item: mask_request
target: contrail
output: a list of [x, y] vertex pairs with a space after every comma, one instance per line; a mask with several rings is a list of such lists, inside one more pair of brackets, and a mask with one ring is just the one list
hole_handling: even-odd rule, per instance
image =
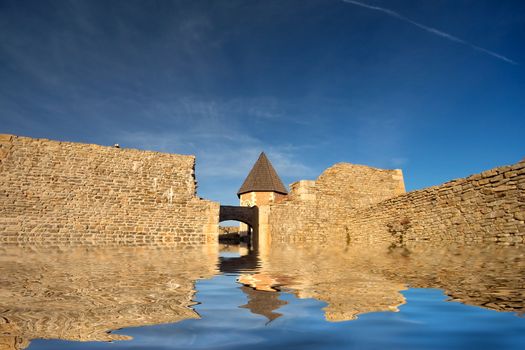
[[357, 1], [353, 0], [342, 0], [343, 2], [369, 9], [382, 12], [390, 16], [406, 22], [411, 24], [430, 33], [434, 34], [447, 39], [451, 41], [459, 43], [467, 46], [473, 49], [484, 53], [514, 65], [518, 65], [518, 63], [504, 56], [494, 52], [481, 47], [475, 45], [457, 37], [447, 33], [431, 27], [429, 27], [404, 16], [392, 10], [382, 7], [374, 6]]

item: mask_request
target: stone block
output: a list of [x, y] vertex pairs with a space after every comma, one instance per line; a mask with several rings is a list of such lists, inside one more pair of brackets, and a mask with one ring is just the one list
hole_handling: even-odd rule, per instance
[[0, 134], [0, 142], [11, 142], [13, 140], [14, 136], [15, 135], [5, 134]]

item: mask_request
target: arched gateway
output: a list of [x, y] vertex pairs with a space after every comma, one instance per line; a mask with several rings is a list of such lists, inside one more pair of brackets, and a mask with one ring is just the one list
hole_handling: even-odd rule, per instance
[[238, 221], [248, 225], [253, 228], [256, 228], [258, 223], [258, 207], [227, 206], [220, 206], [219, 217], [219, 222], [230, 220]]

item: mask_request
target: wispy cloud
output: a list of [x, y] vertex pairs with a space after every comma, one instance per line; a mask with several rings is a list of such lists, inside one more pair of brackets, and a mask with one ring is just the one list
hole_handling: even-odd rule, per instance
[[[115, 135], [118, 142], [126, 147], [135, 147], [141, 149], [173, 153], [196, 154], [198, 158], [197, 163], [197, 171], [200, 178], [233, 179], [241, 180], [248, 172], [261, 151], [265, 151], [268, 155], [281, 176], [296, 178], [314, 175], [313, 170], [298, 160], [297, 155], [305, 150], [299, 146], [290, 147], [286, 144], [278, 144], [270, 145], [256, 138], [246, 135], [241, 135], [247, 130], [230, 130], [229, 132], [236, 136], [222, 134], [222, 132], [201, 131], [195, 130], [170, 130], [169, 132], [155, 131], [128, 132], [123, 131]], [[307, 149], [309, 145], [303, 147]]]
[[232, 139], [226, 135], [206, 133], [201, 133], [197, 131], [171, 130], [167, 132], [123, 132], [117, 135], [121, 143], [129, 147], [175, 153], [195, 154], [197, 158], [196, 163], [196, 173], [199, 184], [199, 195], [223, 203], [236, 204], [236, 193], [261, 151], [265, 151], [285, 183], [317, 175], [314, 170], [300, 161], [300, 152], [295, 153], [290, 151], [286, 145], [269, 145], [255, 138], [242, 136]]
[[487, 49], [480, 47], [462, 39], [450, 34], [434, 28], [428, 26], [415, 21], [395, 11], [385, 8], [371, 5], [357, 1], [353, 0], [342, 0], [343, 2], [355, 5], [361, 7], [381, 12], [398, 19], [411, 24], [430, 33], [444, 38], [454, 42], [462, 44], [480, 52], [484, 53], [508, 63], [515, 65], [519, 65], [517, 62], [507, 57]]
[[149, 127], [142, 130], [122, 128], [115, 130], [114, 141], [124, 147], [128, 147], [172, 153], [193, 154], [197, 156], [196, 173], [199, 184], [199, 195], [225, 203], [236, 203], [236, 192], [261, 151], [265, 151], [285, 183], [317, 175], [317, 171], [301, 161], [302, 154], [313, 145], [290, 143], [286, 140], [263, 140], [246, 121], [252, 117], [253, 105], [263, 107], [261, 103], [252, 98], [245, 100], [237, 98], [231, 100], [211, 99], [201, 99], [193, 97], [176, 100], [151, 103], [142, 113], [151, 122], [157, 121], [166, 127], [154, 128]]

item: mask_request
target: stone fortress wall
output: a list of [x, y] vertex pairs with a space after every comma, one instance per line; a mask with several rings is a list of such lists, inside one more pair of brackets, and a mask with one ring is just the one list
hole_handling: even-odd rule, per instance
[[408, 240], [449, 240], [472, 241], [525, 242], [525, 160], [516, 164], [497, 168], [462, 179], [454, 180], [441, 185], [404, 194], [401, 171], [391, 171], [347, 164], [339, 164], [327, 170], [315, 181], [301, 181], [291, 185], [291, 193], [287, 200], [271, 207], [269, 217], [271, 238], [275, 241], [299, 241], [320, 240], [373, 241], [384, 240], [399, 243]]
[[525, 161], [513, 165], [500, 167], [461, 179], [454, 180], [441, 185], [427, 188], [409, 193], [354, 212], [345, 223], [348, 230], [357, 237], [369, 240], [372, 234], [376, 238], [394, 239], [395, 241], [412, 240], [449, 240], [472, 241], [491, 241], [512, 243], [525, 241]]
[[405, 193], [402, 170], [386, 170], [346, 163], [339, 163], [324, 171], [316, 181], [302, 180], [292, 184], [288, 198], [280, 203], [270, 206], [268, 222], [272, 240], [302, 241], [307, 240], [327, 240], [335, 237], [342, 224], [343, 230], [349, 215], [357, 210]]
[[68, 142], [61, 142], [8, 135], [0, 135], [0, 244], [85, 244], [108, 245], [116, 244], [145, 245], [194, 245], [217, 242], [219, 204], [197, 198], [194, 172], [195, 156], [180, 155]]
[[[195, 157], [189, 156], [14, 136], [0, 134], [0, 244], [32, 244], [59, 245], [63, 244], [124, 245], [197, 245], [218, 242], [219, 204], [197, 198], [194, 171]], [[525, 242], [525, 160], [516, 164], [497, 168], [463, 179], [455, 180], [442, 185], [405, 193], [402, 170], [385, 170], [359, 165], [340, 163], [328, 168], [314, 181], [300, 181], [292, 184], [290, 194], [278, 203], [259, 207], [260, 232], [268, 232], [272, 241], [389, 241], [400, 244], [408, 240], [439, 240]]]

